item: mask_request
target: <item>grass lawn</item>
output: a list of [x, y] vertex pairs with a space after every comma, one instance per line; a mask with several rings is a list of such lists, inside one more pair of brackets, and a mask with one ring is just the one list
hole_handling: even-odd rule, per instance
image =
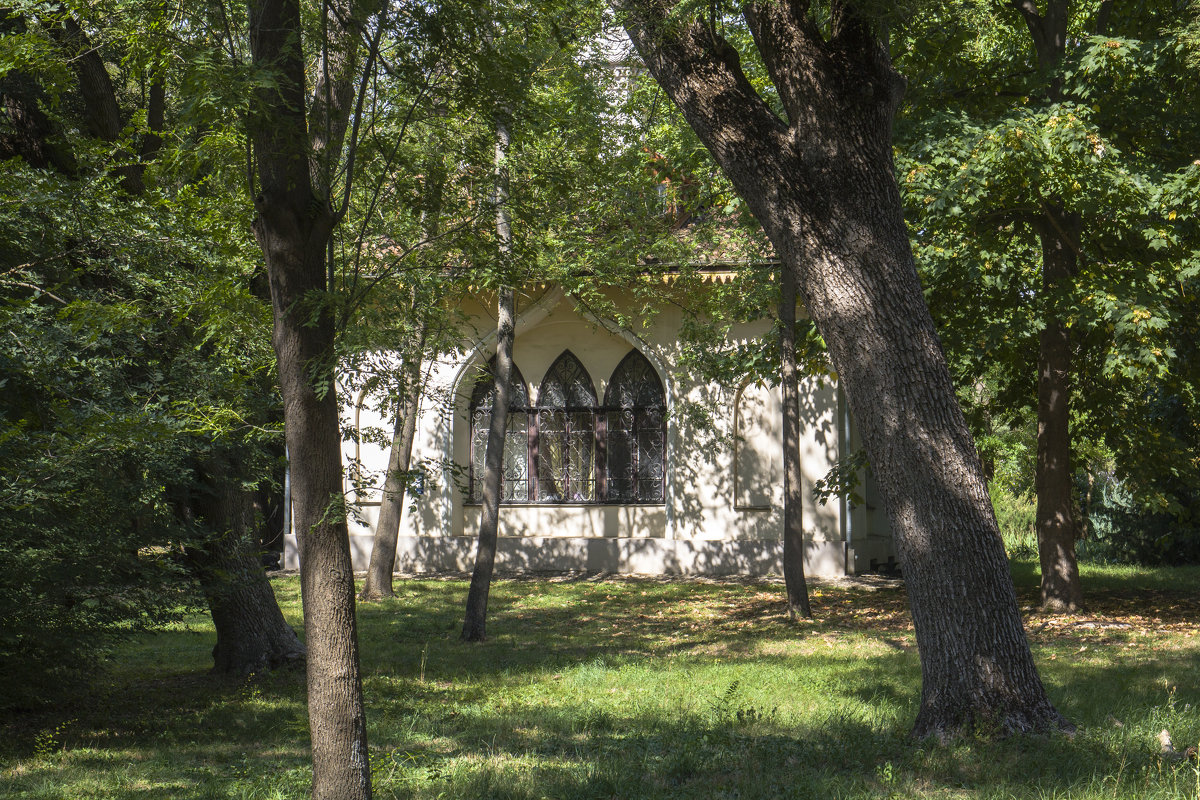
[[[1164, 757], [1157, 736], [1165, 728], [1180, 751], [1200, 743], [1199, 569], [1143, 570], [1085, 566], [1089, 613], [1076, 618], [1043, 616], [1025, 608], [1026, 624], [1044, 680], [1060, 710], [1080, 726], [1079, 734], [989, 740], [985, 733], [948, 744], [912, 741], [905, 735], [917, 708], [919, 663], [901, 586], [882, 584], [869, 587], [819, 584], [811, 592], [819, 622], [797, 626], [786, 622], [780, 585], [765, 583], [664, 582], [632, 579], [504, 580], [493, 586], [488, 643], [467, 646], [457, 641], [466, 586], [461, 580], [404, 580], [394, 602], [360, 607], [360, 631], [377, 798], [1188, 798], [1200, 800], [1200, 769], [1193, 760]], [[0, 798], [306, 798], [306, 721], [302, 673], [285, 673], [234, 684], [206, 677], [214, 634], [203, 616], [183, 627], [140, 639], [118, 651], [90, 697], [67, 708], [0, 721]], [[286, 576], [274, 583], [288, 619], [299, 626], [298, 579]], [[1025, 605], [1036, 597], [1036, 565], [1017, 561], [1013, 571]]]

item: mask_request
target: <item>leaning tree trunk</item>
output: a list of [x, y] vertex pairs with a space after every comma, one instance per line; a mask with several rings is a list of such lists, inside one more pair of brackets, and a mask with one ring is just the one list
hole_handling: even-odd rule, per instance
[[[465, 641], [483, 641], [486, 637], [486, 613], [498, 542], [499, 507], [503, 489], [503, 466], [513, 360], [512, 354], [515, 332], [515, 297], [512, 287], [501, 287], [498, 293], [497, 346], [495, 357], [493, 403], [485, 455], [485, 472], [480, 525], [476, 558], [466, 604], [464, 625], [460, 638]], [[497, 121], [495, 192], [498, 253], [502, 266], [506, 266], [512, 251], [512, 234], [508, 206], [508, 170], [505, 162], [511, 142], [507, 122], [501, 115]]]
[[998, 732], [1068, 727], [1046, 696], [1026, 640], [1006, 559], [973, 440], [965, 423], [914, 265], [893, 170], [890, 127], [903, 87], [870, 23], [846, 3], [834, 3], [828, 37], [808, 16], [807, 3], [756, 2], [743, 7], [750, 29], [788, 119], [785, 123], [757, 93], [741, 69], [736, 50], [702, 20], [669, 17], [668, 4], [655, 0], [629, 0], [619, 9], [640, 55], [757, 217], [785, 268], [794, 270], [801, 296], [824, 339], [878, 477], [906, 581], [922, 667], [922, 694], [914, 734], [949, 736], [981, 723]]
[[[381, 499], [380, 511], [373, 539], [373, 546], [366, 576], [360, 595], [360, 600], [373, 601], [394, 596], [393, 577], [400, 524], [409, 480], [409, 470], [423, 385], [422, 369], [429, 319], [419, 307], [420, 299], [415, 290], [412, 295], [412, 314], [420, 318], [417, 331], [403, 356], [401, 398]], [[437, 236], [440, 219], [445, 177], [441, 166], [442, 152], [438, 150], [426, 160], [422, 219], [427, 241]]]
[[781, 272], [780, 333], [783, 433], [784, 502], [783, 511], [783, 569], [789, 617], [793, 619], [811, 619], [812, 615], [804, 570], [803, 505], [800, 439], [799, 392], [795, 337], [796, 286], [794, 273], [786, 266]]
[[480, 524], [476, 557], [466, 604], [464, 624], [460, 639], [466, 641], [483, 641], [486, 637], [486, 614], [498, 542], [499, 507], [503, 489], [503, 465], [512, 369], [512, 351], [514, 336], [514, 294], [512, 288], [504, 287], [499, 291], [497, 348], [496, 352], [493, 403], [485, 455], [485, 471]]
[[375, 601], [394, 596], [392, 579], [395, 565], [398, 537], [409, 478], [408, 474], [415, 437], [417, 417], [422, 389], [421, 366], [425, 335], [422, 329], [415, 347], [408, 355], [403, 366], [403, 399], [399, 409], [381, 498], [380, 511], [373, 539], [372, 552], [360, 599], [366, 601]]
[[231, 481], [210, 478], [205, 482], [208, 493], [192, 502], [193, 517], [212, 533], [199, 545], [188, 549], [188, 561], [199, 582], [209, 606], [217, 637], [213, 652], [213, 673], [232, 675], [246, 675], [304, 663], [305, 648], [283, 616], [259, 558], [258, 536], [254, 528], [255, 511], [252, 494]]
[[[320, 148], [310, 138], [299, 0], [252, 0], [249, 6], [250, 40], [254, 65], [274, 78], [259, 89], [250, 122], [260, 189], [255, 201], [254, 232], [265, 257], [274, 316], [273, 337], [283, 401], [294, 529], [298, 540], [306, 644], [308, 648], [307, 692], [313, 768], [313, 798], [363, 800], [372, 794], [357, 638], [354, 585], [342, 484], [341, 441], [334, 373], [335, 365], [333, 306], [328, 300], [326, 251], [337, 219], [330, 206], [326, 183], [318, 193], [309, 167], [321, 152], [330, 152], [329, 133], [342, 129], [347, 111], [329, 112], [339, 94], [330, 90], [314, 106], [338, 118], [324, 125], [319, 116], [312, 123], [313, 135], [326, 137]], [[335, 15], [330, 26], [342, 24]]]
[[1069, 403], [1070, 397], [1071, 343], [1069, 331], [1056, 307], [1056, 296], [1073, 281], [1076, 259], [1072, 244], [1078, 241], [1079, 219], [1051, 209], [1040, 231], [1043, 260], [1043, 295], [1047, 302], [1046, 324], [1039, 336], [1036, 487], [1037, 492], [1036, 525], [1041, 575], [1041, 600], [1044, 610], [1073, 613], [1082, 607], [1083, 600], [1075, 546], [1077, 532], [1074, 512]]

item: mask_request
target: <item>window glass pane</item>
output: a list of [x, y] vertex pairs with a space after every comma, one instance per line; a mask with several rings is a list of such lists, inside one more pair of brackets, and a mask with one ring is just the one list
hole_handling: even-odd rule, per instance
[[541, 384], [538, 395], [538, 476], [537, 501], [546, 503], [594, 502], [596, 498], [594, 412], [596, 397], [591, 379], [581, 362], [568, 350], [564, 350], [548, 371]]
[[665, 395], [661, 381], [656, 372], [645, 356], [636, 350], [632, 350], [614, 370], [605, 394], [605, 405], [611, 407], [615, 406], [624, 408], [665, 407]]
[[662, 383], [649, 361], [639, 351], [631, 350], [615, 369], [605, 393], [608, 427], [606, 447], [606, 473], [607, 501], [612, 502], [663, 502], [664, 451], [663, 420], [665, 397]]
[[[514, 363], [510, 381], [510, 399], [502, 466], [501, 502], [525, 502], [530, 498], [530, 480], [528, 442], [528, 389], [517, 365]], [[485, 368], [481, 368], [473, 390], [470, 406], [471, 437], [470, 442], [470, 483], [468, 495], [471, 502], [481, 502], [486, 474], [486, 452], [494, 395], [494, 356]]]
[[504, 492], [502, 497], [503, 501], [524, 502], [529, 501], [528, 427], [528, 414], [524, 412], [510, 412], [507, 422], [507, 432], [504, 451]]
[[539, 389], [538, 406], [544, 408], [563, 408], [567, 407], [590, 408], [597, 404], [596, 396], [590, 376], [576, 356], [566, 349], [556, 360], [547, 373]]
[[563, 502], [566, 496], [563, 473], [566, 429], [566, 412], [550, 410], [541, 410], [538, 415], [538, 501], [548, 503]]
[[634, 416], [631, 408], [608, 412], [606, 416], [607, 426], [606, 456], [607, 460], [607, 499], [611, 502], [630, 502], [636, 498], [636, 488], [634, 479], [633, 438]]
[[642, 412], [638, 417], [636, 458], [637, 490], [637, 500], [641, 502], [658, 502], [663, 500], [664, 452], [663, 415], [659, 409], [650, 409]]
[[469, 495], [472, 502], [478, 502], [482, 500], [483, 483], [485, 476], [485, 468], [486, 448], [491, 416], [490, 410], [476, 409], [471, 416], [471, 483]]
[[594, 435], [592, 412], [573, 412], [569, 414], [569, 430], [567, 440], [567, 462], [566, 466], [567, 496], [570, 502], [587, 502], [595, 499], [595, 470], [593, 456]]

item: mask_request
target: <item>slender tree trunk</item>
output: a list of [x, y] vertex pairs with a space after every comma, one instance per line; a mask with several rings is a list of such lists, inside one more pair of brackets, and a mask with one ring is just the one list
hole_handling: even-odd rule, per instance
[[1043, 291], [1048, 301], [1046, 324], [1039, 337], [1036, 488], [1037, 492], [1036, 524], [1041, 574], [1041, 599], [1044, 610], [1059, 612], [1073, 612], [1081, 609], [1083, 600], [1075, 549], [1076, 529], [1074, 510], [1069, 403], [1070, 399], [1071, 343], [1069, 331], [1055, 307], [1057, 294], [1072, 283], [1076, 264], [1073, 243], [1078, 241], [1079, 219], [1052, 210], [1047, 212], [1047, 221], [1041, 228], [1043, 263]]
[[[1076, 528], [1073, 510], [1073, 484], [1069, 404], [1071, 363], [1071, 337], [1057, 309], [1057, 296], [1072, 285], [1076, 269], [1077, 249], [1082, 228], [1080, 218], [1055, 205], [1047, 205], [1037, 227], [1043, 254], [1043, 292], [1047, 300], [1047, 321], [1039, 336], [1038, 381], [1038, 439], [1035, 483], [1037, 492], [1036, 524], [1041, 574], [1041, 605], [1047, 611], [1072, 612], [1082, 608], [1082, 594], [1075, 549]], [[1055, 72], [1062, 64], [1067, 43], [1070, 9], [1069, 0], [1048, 0], [1042, 14], [1033, 0], [1009, 0], [1027, 24], [1040, 69], [1048, 74], [1047, 94], [1050, 102], [1059, 102], [1063, 95], [1062, 76]], [[1098, 16], [1101, 26], [1110, 11], [1103, 2]]]
[[404, 398], [398, 413], [381, 499], [380, 512], [373, 539], [372, 552], [360, 599], [366, 601], [375, 601], [394, 596], [392, 580], [395, 562], [399, 529], [402, 518], [422, 388], [421, 373], [421, 356], [424, 346], [425, 336], [423, 327], [415, 348], [410, 351], [403, 366], [403, 386]]
[[[502, 287], [498, 294], [497, 345], [495, 364], [493, 404], [485, 456], [485, 477], [477, 553], [468, 595], [461, 638], [465, 641], [483, 641], [486, 637], [486, 616], [498, 540], [499, 507], [503, 489], [503, 463], [508, 415], [512, 366], [512, 353], [515, 331], [515, 298], [512, 288]], [[512, 250], [512, 235], [508, 207], [508, 173], [505, 160], [509, 151], [510, 139], [507, 122], [502, 118], [497, 121], [496, 176], [497, 236], [501, 264], [506, 265]]]
[[141, 150], [141, 161], [148, 162], [155, 158], [163, 143], [162, 134], [165, 125], [166, 93], [164, 79], [160, 76], [155, 78], [149, 86], [147, 112], [147, 132], [143, 138]]
[[476, 557], [466, 605], [464, 624], [461, 637], [465, 641], [483, 641], [486, 637], [486, 613], [498, 541], [499, 507], [503, 489], [503, 456], [507, 425], [514, 333], [515, 306], [513, 289], [506, 287], [500, 289], [498, 305], [498, 333], [495, 363], [495, 391], [485, 456], [485, 474], [480, 525]]
[[[425, 345], [429, 327], [429, 319], [420, 307], [420, 299], [414, 289], [412, 297], [412, 314], [422, 320], [404, 358], [402, 370], [402, 387], [403, 399], [397, 416], [387, 472], [382, 492], [380, 511], [373, 540], [372, 552], [360, 600], [372, 601], [395, 596], [392, 581], [395, 563], [398, 537], [409, 477], [408, 473], [415, 436], [423, 383], [421, 379]], [[426, 239], [431, 240], [437, 235], [442, 208], [445, 174], [442, 164], [443, 154], [439, 151], [428, 157], [423, 171], [425, 176], [421, 216]]]
[[979, 724], [1001, 733], [1070, 726], [1048, 700], [1032, 659], [978, 455], [963, 416], [915, 270], [892, 163], [891, 124], [903, 87], [869, 21], [845, 3], [834, 3], [827, 34], [808, 15], [807, 3], [756, 2], [743, 7], [750, 29], [788, 120], [776, 115], [742, 72], [736, 50], [708, 25], [691, 17], [669, 18], [668, 5], [658, 0], [629, 0], [618, 5], [638, 52], [757, 217], [785, 268], [794, 270], [801, 296], [827, 344], [880, 485], [907, 585], [922, 667], [922, 694], [913, 734], [950, 736]]
[[289, 456], [292, 515], [298, 541], [306, 642], [308, 649], [308, 708], [314, 772], [313, 798], [370, 798], [370, 775], [357, 640], [353, 577], [342, 485], [341, 445], [336, 392], [333, 379], [333, 325], [329, 308], [319, 310], [315, 324], [307, 300], [324, 295], [325, 247], [311, 244], [322, 239], [306, 204], [297, 210], [281, 198], [269, 198], [261, 194], [255, 230], [266, 257], [275, 316], [274, 338], [285, 410], [285, 435]]
[[246, 675], [304, 663], [306, 650], [284, 618], [259, 559], [258, 537], [254, 527], [255, 516], [251, 494], [233, 482], [209, 478], [207, 495], [192, 502], [195, 518], [211, 532], [200, 547], [189, 548], [188, 559], [209, 605], [217, 636], [213, 653], [213, 673], [233, 675]]
[[[326, 253], [336, 221], [327, 193], [315, 191], [310, 166], [316, 161], [310, 142], [299, 0], [252, 0], [249, 6], [250, 43], [255, 68], [271, 73], [273, 81], [259, 89], [250, 125], [260, 187], [253, 230], [265, 256], [274, 316], [273, 338], [283, 399], [294, 526], [298, 540], [306, 643], [309, 651], [307, 677], [309, 721], [313, 766], [313, 797], [319, 800], [362, 800], [372, 795], [357, 639], [354, 586], [342, 483], [341, 443], [336, 390], [333, 307], [327, 300]], [[315, 119], [312, 128], [336, 133], [345, 126]], [[334, 93], [324, 93], [322, 107], [329, 111]], [[335, 115], [350, 113], [343, 106]]]
[[794, 273], [786, 266], [781, 270], [780, 333], [783, 433], [784, 500], [783, 515], [783, 568], [789, 616], [793, 619], [811, 619], [812, 615], [804, 569], [803, 504], [800, 438], [799, 392], [795, 345], [796, 282]]

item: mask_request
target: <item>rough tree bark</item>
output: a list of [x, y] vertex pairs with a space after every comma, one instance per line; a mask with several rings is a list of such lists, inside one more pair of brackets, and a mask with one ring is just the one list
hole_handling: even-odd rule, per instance
[[[486, 613], [498, 541], [499, 507], [503, 489], [503, 460], [508, 417], [512, 364], [512, 352], [515, 333], [515, 300], [513, 288], [501, 287], [498, 294], [497, 347], [494, 362], [494, 394], [485, 457], [485, 474], [480, 525], [476, 558], [466, 604], [464, 624], [460, 639], [467, 641], [483, 641], [486, 637]], [[512, 246], [511, 223], [507, 206], [508, 192], [508, 172], [505, 162], [511, 142], [507, 122], [499, 117], [497, 124], [495, 191], [498, 252], [502, 265], [511, 256]]]
[[[1055, 307], [1054, 296], [1070, 287], [1074, 279], [1081, 228], [1079, 217], [1052, 202], [1045, 204], [1034, 228], [1041, 241], [1043, 261], [1043, 292], [1048, 301], [1046, 324], [1039, 338], [1037, 419], [1038, 423], [1036, 478], [1037, 508], [1036, 517], [1041, 575], [1041, 602], [1046, 611], [1071, 612], [1081, 609], [1083, 599], [1075, 548], [1077, 529], [1074, 512], [1069, 405], [1070, 400], [1071, 346], [1069, 330]], [[1030, 33], [1039, 67], [1049, 78], [1047, 89], [1050, 102], [1062, 100], [1062, 78], [1056, 74], [1066, 51], [1070, 5], [1068, 0], [1049, 0], [1044, 16], [1032, 0], [1011, 0], [1011, 5], [1020, 13]], [[1102, 8], [1101, 23], [1108, 12]]]
[[[355, 616], [355, 596], [342, 485], [341, 445], [335, 384], [334, 317], [328, 294], [326, 251], [337, 220], [329, 195], [334, 154], [339, 154], [351, 104], [337, 87], [351, 80], [329, 66], [354, 64], [353, 57], [323, 58], [313, 108], [321, 113], [306, 115], [304, 39], [299, 0], [252, 0], [248, 8], [252, 65], [275, 79], [257, 90], [250, 126], [259, 184], [253, 228], [266, 260], [274, 317], [273, 337], [283, 398], [294, 524], [298, 539], [306, 643], [309, 650], [307, 677], [314, 799], [370, 798], [371, 784]], [[335, 2], [327, 4], [325, 27], [338, 30], [358, 13]], [[358, 38], [350, 36], [343, 39], [350, 48]]]
[[260, 560], [253, 497], [239, 485], [227, 480], [223, 481], [211, 476], [205, 481], [207, 493], [192, 499], [191, 508], [196, 521], [210, 532], [201, 545], [187, 549], [188, 560], [209, 605], [217, 636], [213, 652], [213, 673], [232, 675], [246, 675], [303, 663], [306, 651], [280, 610]]
[[906, 580], [922, 666], [922, 697], [913, 733], [948, 737], [979, 723], [999, 733], [1069, 727], [1045, 694], [1026, 640], [1006, 559], [975, 447], [959, 406], [913, 263], [892, 164], [891, 125], [904, 86], [870, 24], [850, 4], [833, 2], [826, 34], [809, 15], [807, 2], [752, 2], [743, 7], [748, 26], [787, 116], [781, 120], [755, 91], [740, 67], [736, 50], [706, 20], [670, 17], [674, 0], [615, 0], [639, 55], [715, 158], [765, 230], [785, 270], [794, 272], [803, 301], [825, 340], [879, 480]]
[[374, 535], [372, 552], [360, 598], [365, 601], [375, 601], [394, 596], [393, 579], [399, 529], [402, 518], [412, 450], [415, 438], [417, 417], [422, 390], [421, 371], [425, 334], [423, 324], [415, 345], [409, 351], [402, 366], [403, 382], [403, 399], [397, 413], [395, 428], [381, 499], [380, 511]]
[[783, 443], [784, 493], [783, 569], [789, 618], [813, 619], [804, 569], [803, 506], [800, 434], [798, 373], [796, 359], [795, 330], [796, 292], [795, 273], [791, 270], [783, 270], [781, 275], [780, 328], [781, 374], [783, 413]]
[[[123, 132], [124, 124], [113, 85], [101, 56], [85, 32], [73, 17], [67, 16], [60, 26], [50, 28], [59, 45], [69, 55], [69, 62], [76, 76], [86, 112], [87, 127], [93, 136], [108, 142], [118, 142]], [[120, 179], [121, 186], [133, 195], [144, 192], [143, 165], [135, 160], [132, 154], [120, 149], [115, 156], [121, 162], [113, 171]]]

